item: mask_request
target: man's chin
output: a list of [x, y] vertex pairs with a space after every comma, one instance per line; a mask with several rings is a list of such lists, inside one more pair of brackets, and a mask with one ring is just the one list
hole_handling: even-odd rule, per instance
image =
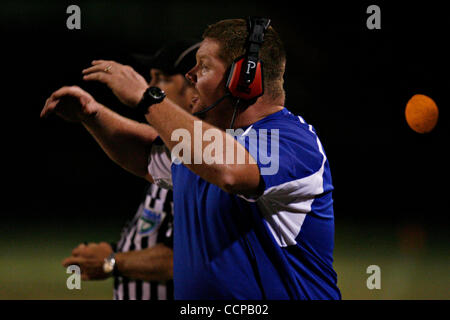
[[193, 114], [194, 113], [193, 109], [194, 111], [194, 107], [191, 103], [187, 108], [186, 110], [188, 113]]
[[[191, 110], [191, 113], [195, 115], [197, 112], [200, 112], [206, 109], [209, 106], [201, 105], [196, 104], [195, 106], [194, 104]], [[203, 114], [196, 115], [196, 116], [200, 118], [204, 118], [204, 115], [207, 113], [201, 113]]]

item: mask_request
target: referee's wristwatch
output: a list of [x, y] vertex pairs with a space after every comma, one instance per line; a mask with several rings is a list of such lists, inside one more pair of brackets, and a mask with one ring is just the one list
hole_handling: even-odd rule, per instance
[[143, 115], [147, 114], [148, 113], [148, 109], [151, 105], [161, 103], [164, 99], [166, 96], [165, 92], [161, 89], [157, 87], [153, 86], [147, 88], [142, 97], [141, 100], [136, 107], [135, 110]]
[[104, 259], [103, 268], [103, 270], [106, 274], [111, 275], [118, 275], [118, 270], [115, 257], [115, 251], [108, 256], [108, 257]]

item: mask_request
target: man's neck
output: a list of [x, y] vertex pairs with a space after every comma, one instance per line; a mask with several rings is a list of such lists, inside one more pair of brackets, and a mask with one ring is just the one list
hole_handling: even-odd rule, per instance
[[239, 128], [248, 126], [266, 117], [283, 109], [284, 107], [282, 101], [268, 101], [264, 99], [259, 99], [256, 103], [250, 106], [242, 112], [238, 113], [234, 126], [234, 128]]
[[[232, 128], [240, 128], [248, 126], [270, 115], [283, 109], [284, 99], [280, 99], [277, 101], [264, 97], [259, 98], [256, 103], [243, 110], [239, 108], [238, 109], [234, 123]], [[234, 107], [226, 100], [225, 100], [207, 114], [204, 120], [223, 130], [230, 129], [231, 120], [233, 115]]]

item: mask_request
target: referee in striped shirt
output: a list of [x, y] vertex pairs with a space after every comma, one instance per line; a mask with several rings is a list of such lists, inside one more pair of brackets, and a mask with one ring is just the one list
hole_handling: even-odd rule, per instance
[[[73, 249], [71, 256], [63, 260], [63, 267], [75, 264], [80, 266], [82, 280], [101, 280], [114, 276], [114, 292], [113, 296], [115, 300], [173, 300], [173, 200], [172, 191], [159, 187], [152, 183], [148, 183], [139, 206], [134, 216], [124, 227], [118, 243], [83, 243]], [[133, 55], [134, 60], [139, 68], [150, 69], [150, 82], [147, 86], [157, 86], [163, 89], [169, 98], [188, 111], [192, 108], [191, 103], [195, 90], [184, 76], [195, 64], [195, 54], [200, 44], [195, 40], [174, 41], [164, 46], [154, 55], [150, 57], [139, 55]], [[143, 77], [131, 68], [110, 60], [108, 70], [104, 69], [109, 77], [104, 81], [108, 86], [108, 81], [118, 81], [123, 83], [123, 87], [133, 86], [137, 80], [143, 81]], [[111, 159], [121, 165], [120, 161], [116, 159], [110, 149], [100, 142], [101, 146]], [[113, 114], [120, 121], [129, 121], [121, 116]], [[122, 165], [127, 170], [133, 172], [126, 165]]]

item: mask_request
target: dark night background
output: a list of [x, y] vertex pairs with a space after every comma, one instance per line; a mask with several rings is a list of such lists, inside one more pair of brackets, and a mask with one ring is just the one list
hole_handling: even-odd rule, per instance
[[[132, 113], [118, 102], [104, 85], [82, 82], [81, 71], [94, 59], [113, 59], [129, 64], [127, 56], [131, 52], [152, 53], [168, 39], [183, 37], [200, 37], [205, 26], [222, 19], [258, 15], [269, 16], [284, 42], [287, 52], [286, 88], [287, 96], [286, 106], [315, 127], [327, 154], [333, 175], [336, 225], [350, 224], [361, 232], [375, 224], [382, 230], [411, 224], [419, 226], [428, 239], [437, 237], [448, 243], [448, 188], [445, 177], [448, 173], [447, 156], [448, 143], [449, 67], [449, 29], [448, 14], [443, 8], [427, 0], [416, 4], [404, 1], [393, 4], [378, 1], [349, 3], [342, 1], [331, 3], [308, 1], [263, 1], [148, 1], [103, 1], [7, 1], [1, 3], [2, 63], [2, 144], [3, 192], [1, 208], [2, 228], [13, 235], [18, 225], [27, 226], [32, 233], [39, 234], [41, 225], [61, 230], [73, 223], [101, 225], [95, 221], [115, 221], [119, 230], [122, 223], [133, 215], [142, 193], [145, 182], [129, 174], [111, 162], [81, 125], [68, 123], [55, 116], [42, 120], [38, 117], [47, 97], [55, 90], [65, 85], [78, 85], [87, 90], [99, 101], [120, 113], [132, 117]], [[409, 129], [404, 117], [406, 102], [416, 93], [426, 94], [435, 100], [440, 111], [437, 127], [430, 133], [421, 135]], [[381, 30], [368, 30], [366, 26], [366, 7], [375, 3], [381, 7]], [[67, 30], [66, 25], [66, 9], [72, 3], [81, 7], [81, 30]], [[381, 234], [371, 234], [375, 244]]]

